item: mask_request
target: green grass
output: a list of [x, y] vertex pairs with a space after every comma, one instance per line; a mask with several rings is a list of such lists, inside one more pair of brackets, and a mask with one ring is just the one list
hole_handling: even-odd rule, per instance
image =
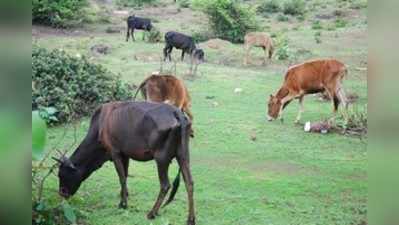
[[[179, 62], [177, 66], [177, 77], [184, 78], [192, 97], [192, 110], [194, 114], [194, 127], [196, 136], [191, 142], [192, 171], [195, 185], [195, 199], [197, 215], [197, 224], [216, 225], [234, 225], [271, 224], [276, 225], [301, 224], [340, 225], [359, 224], [367, 218], [367, 136], [362, 139], [340, 135], [335, 133], [325, 135], [304, 133], [302, 126], [293, 125], [298, 108], [297, 102], [291, 103], [284, 112], [285, 122], [266, 122], [266, 104], [269, 94], [275, 93], [281, 84], [284, 72], [289, 65], [311, 58], [326, 57], [335, 57], [348, 64], [350, 72], [344, 83], [346, 90], [360, 95], [355, 105], [362, 106], [367, 103], [367, 77], [364, 71], [356, 70], [367, 57], [367, 42], [360, 37], [366, 36], [366, 26], [354, 27], [350, 25], [333, 31], [323, 31], [323, 43], [315, 44], [311, 23], [304, 22], [299, 29], [287, 29], [290, 25], [274, 21], [277, 25], [271, 26], [273, 33], [282, 30], [289, 39], [290, 47], [296, 50], [306, 49], [311, 52], [310, 56], [299, 54], [294, 61], [279, 61], [275, 59], [269, 66], [259, 66], [264, 52], [260, 49], [251, 50], [252, 66], [242, 66], [243, 49], [241, 45], [232, 45], [221, 51], [204, 47], [208, 63], [200, 66], [196, 79], [185, 79], [188, 64]], [[160, 215], [154, 222], [144, 218], [154, 202], [159, 190], [159, 184], [154, 162], [131, 162], [128, 183], [129, 193], [128, 210], [117, 210], [120, 188], [116, 172], [111, 163], [107, 163], [89, 178], [70, 201], [75, 208], [84, 214], [86, 223], [98, 225], [152, 224], [157, 225], [184, 224], [187, 214], [186, 193], [182, 184], [175, 202], [160, 211]], [[39, 45], [51, 48], [62, 48], [72, 53], [89, 54], [90, 47], [97, 43], [106, 43], [112, 46], [111, 54], [91, 59], [116, 73], [120, 73], [125, 81], [137, 84], [152, 72], [159, 69], [159, 59], [164, 44], [149, 44], [141, 41], [141, 33], [135, 36], [138, 41], [126, 43], [123, 35], [107, 34], [91, 37], [45, 37], [38, 40]], [[331, 117], [332, 107], [329, 102], [319, 102], [314, 96], [307, 96], [302, 121], [316, 121]], [[51, 128], [48, 137], [48, 150], [52, 150], [62, 137], [66, 128], [68, 132], [58, 147], [72, 152], [78, 143], [71, 147], [74, 141], [72, 126]], [[59, 199], [56, 192], [58, 183], [56, 176], [51, 176], [46, 184], [45, 197], [56, 203]], [[77, 141], [82, 140], [88, 128], [88, 118], [77, 123]], [[170, 168], [170, 179], [174, 178], [177, 169], [175, 161]], [[178, 59], [180, 51], [174, 51], [173, 58]], [[234, 88], [242, 88], [242, 93], [234, 93]], [[215, 96], [210, 101], [206, 96]], [[254, 134], [257, 140], [250, 140]], [[165, 68], [172, 66], [166, 63]]]

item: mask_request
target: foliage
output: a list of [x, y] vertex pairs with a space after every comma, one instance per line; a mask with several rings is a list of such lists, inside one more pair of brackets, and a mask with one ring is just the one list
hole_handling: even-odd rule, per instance
[[289, 47], [288, 42], [289, 42], [287, 38], [282, 34], [278, 34], [275, 38], [275, 42], [277, 50], [276, 52], [276, 56], [278, 60], [286, 60], [290, 58], [292, 54], [292, 52], [290, 48]]
[[367, 105], [363, 106], [365, 107], [349, 107], [347, 111], [347, 112], [342, 113], [338, 119], [336, 120], [338, 121], [336, 125], [339, 128], [343, 129], [343, 132], [347, 134], [361, 135], [365, 135], [367, 132], [367, 125], [368, 121], [367, 116]]
[[191, 35], [195, 42], [197, 43], [199, 42], [203, 42], [208, 40], [214, 38], [214, 35], [208, 31], [196, 31]]
[[189, 8], [191, 3], [190, 4], [190, 0], [178, 0], [177, 2], [179, 6], [179, 7], [184, 8]]
[[153, 43], [160, 42], [162, 39], [162, 34], [158, 28], [154, 27], [149, 31], [151, 32], [148, 32], [148, 42]]
[[118, 5], [122, 7], [137, 7], [150, 4], [155, 4], [159, 1], [157, 0], [117, 0], [116, 3]]
[[42, 158], [43, 153], [46, 139], [46, 124], [44, 120], [39, 116], [39, 112], [37, 111], [33, 111], [32, 114], [32, 157], [34, 160], [38, 160]]
[[78, 25], [82, 23], [86, 17], [86, 6], [88, 5], [87, 0], [32, 0], [32, 22], [51, 26], [64, 28]]
[[323, 29], [323, 27], [320, 21], [321, 20], [316, 20], [314, 21], [313, 21], [312, 25], [312, 29], [317, 30]]
[[281, 22], [285, 22], [289, 21], [289, 17], [283, 14], [279, 14], [277, 17], [277, 20]]
[[336, 21], [335, 19], [335, 24], [336, 28], [342, 28], [346, 26], [348, 22], [345, 20], [341, 19], [337, 19]]
[[288, 0], [284, 2], [283, 6], [283, 10], [284, 14], [289, 15], [304, 15], [306, 10], [306, 5], [304, 1], [302, 0]]
[[316, 43], [320, 44], [322, 42], [321, 37], [321, 33], [322, 32], [318, 31], [314, 34], [314, 36]]
[[278, 0], [267, 0], [260, 4], [257, 8], [257, 12], [261, 14], [262, 15], [266, 15], [270, 13], [276, 13], [281, 11], [281, 6]]
[[228, 40], [235, 43], [239, 42], [243, 42], [245, 34], [248, 32], [257, 30], [258, 28], [256, 20], [256, 16], [255, 11], [248, 7], [243, 4], [238, 3], [238, 1], [234, 0], [197, 0], [192, 3], [201, 8], [204, 13], [208, 16], [209, 20], [210, 27], [215, 36], [222, 39]]
[[[32, 108], [40, 110], [40, 115], [49, 123], [65, 122], [72, 116], [80, 117], [91, 114], [94, 109], [101, 103], [116, 100], [124, 100], [132, 96], [126, 85], [116, 76], [105, 69], [104, 67], [90, 63], [86, 57], [76, 56], [70, 56], [64, 51], [56, 49], [51, 51], [35, 46], [32, 52], [32, 79], [33, 83], [32, 92]], [[55, 115], [57, 119], [53, 119]]]

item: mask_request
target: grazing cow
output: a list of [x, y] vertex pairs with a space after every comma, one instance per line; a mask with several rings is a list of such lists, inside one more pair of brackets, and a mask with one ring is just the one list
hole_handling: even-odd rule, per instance
[[181, 59], [183, 62], [185, 53], [189, 54], [191, 56], [191, 60], [196, 60], [196, 64], [198, 64], [204, 61], [204, 53], [202, 49], [197, 49], [195, 44], [193, 38], [184, 34], [172, 31], [170, 31], [165, 34], [165, 42], [166, 44], [163, 50], [164, 54], [164, 60], [165, 62], [167, 57], [171, 62], [171, 53], [174, 47], [177, 49], [181, 49], [182, 51]]
[[[126, 40], [127, 42], [131, 33], [132, 39], [134, 42], [135, 40], [134, 35], [134, 31], [135, 29], [147, 31], [150, 32], [153, 27], [150, 19], [137, 17], [134, 14], [133, 16], [129, 16], [127, 20], [127, 33]], [[144, 41], [144, 36], [146, 35], [143, 35], [143, 39]]]
[[188, 91], [186, 87], [182, 81], [174, 76], [170, 75], [155, 75], [153, 74], [144, 80], [139, 86], [134, 96], [134, 100], [135, 99], [139, 91], [146, 100], [150, 102], [161, 102], [173, 105], [184, 111], [192, 122], [193, 116], [190, 110], [191, 104], [191, 99]]
[[295, 122], [299, 122], [303, 111], [303, 101], [304, 95], [322, 92], [326, 91], [332, 100], [334, 115], [338, 108], [340, 101], [342, 101], [346, 109], [347, 106], [347, 100], [342, 85], [342, 80], [347, 73], [347, 67], [342, 63], [333, 59], [328, 59], [324, 60], [318, 60], [310, 61], [290, 67], [287, 72], [282, 87], [280, 88], [275, 96], [271, 95], [268, 104], [268, 120], [270, 121], [279, 117], [282, 119], [282, 110], [295, 98], [299, 99], [300, 108]]
[[179, 167], [179, 171], [174, 183], [170, 196], [165, 205], [172, 201], [177, 190], [181, 171], [185, 182], [188, 195], [189, 216], [186, 224], [195, 225], [195, 218], [193, 196], [193, 182], [190, 170], [189, 153], [189, 138], [188, 134], [191, 124], [182, 111], [175, 107], [167, 104], [140, 102], [115, 102], [102, 105], [92, 116], [89, 130], [86, 136], [70, 158], [55, 159], [60, 163], [59, 170], [59, 192], [61, 196], [67, 198], [75, 194], [82, 182], [107, 161], [112, 160], [118, 174], [121, 187], [121, 195], [120, 208], [126, 208], [128, 194], [126, 181], [128, 174], [129, 159], [140, 161], [156, 160], [160, 184], [160, 192], [154, 205], [147, 215], [147, 219], [153, 219], [156, 215], [165, 198], [170, 186], [168, 175], [168, 169], [172, 160], [176, 157]]
[[273, 42], [272, 40], [267, 33], [261, 32], [251, 32], [247, 34], [246, 34], [244, 38], [244, 46], [245, 50], [244, 65], [248, 64], [249, 57], [249, 53], [252, 47], [253, 46], [258, 47], [262, 47], [265, 53], [263, 64], [265, 64], [268, 57], [270, 61], [271, 60], [274, 50]]

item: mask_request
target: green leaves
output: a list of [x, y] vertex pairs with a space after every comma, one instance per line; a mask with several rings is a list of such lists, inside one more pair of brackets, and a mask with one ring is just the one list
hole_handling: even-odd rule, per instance
[[65, 217], [69, 222], [73, 224], [76, 223], [77, 219], [76, 215], [73, 208], [71, 207], [67, 201], [64, 201], [62, 205], [62, 209]]
[[38, 111], [33, 111], [32, 114], [32, 158], [35, 160], [39, 160], [41, 159], [43, 155], [46, 137], [46, 125], [44, 121], [39, 115]]

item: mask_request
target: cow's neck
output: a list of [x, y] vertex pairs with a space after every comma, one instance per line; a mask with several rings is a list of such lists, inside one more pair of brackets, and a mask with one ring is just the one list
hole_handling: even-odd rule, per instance
[[75, 151], [70, 158], [71, 161], [75, 166], [76, 167], [81, 170], [84, 179], [86, 179], [92, 173], [103, 165], [103, 163], [109, 160], [110, 158], [109, 154], [105, 151], [106, 150], [100, 146], [102, 145], [97, 144], [85, 145], [83, 142]]
[[287, 88], [284, 86], [282, 86], [279, 90], [276, 95], [277, 99], [282, 100], [286, 97], [288, 96], [289, 92], [288, 88]]

